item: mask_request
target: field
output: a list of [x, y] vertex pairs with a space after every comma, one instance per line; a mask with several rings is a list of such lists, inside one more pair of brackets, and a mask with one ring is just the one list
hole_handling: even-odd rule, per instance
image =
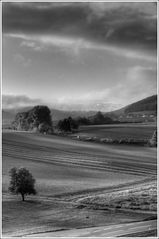
[[[113, 191], [143, 182], [150, 182], [156, 178], [156, 166], [157, 160], [155, 148], [128, 146], [121, 145], [117, 146], [113, 145], [103, 145], [87, 142], [77, 141], [64, 137], [42, 135], [27, 133], [4, 131], [2, 140], [3, 142], [3, 181], [3, 231], [4, 235], [23, 235], [45, 231], [87, 227], [133, 221], [142, 220], [150, 216], [144, 213], [132, 213], [96, 210], [85, 208], [81, 209], [78, 205], [78, 199], [108, 191]], [[36, 188], [38, 192], [38, 196], [28, 197], [27, 201], [23, 203], [19, 196], [13, 196], [8, 193], [9, 179], [8, 171], [13, 167], [22, 167], [27, 167], [36, 179]]]
[[81, 136], [92, 137], [106, 138], [117, 139], [127, 138], [138, 139], [149, 139], [152, 137], [153, 133], [156, 128], [156, 124], [155, 123], [143, 124], [132, 124], [126, 123], [128, 124], [101, 125], [81, 126], [77, 135]]
[[103, 193], [99, 193], [98, 195], [88, 196], [84, 198], [80, 199], [78, 199], [78, 201], [81, 205], [85, 205], [90, 206], [97, 209], [98, 208], [116, 208], [124, 210], [124, 209], [135, 210], [143, 210], [147, 211], [156, 212], [157, 210], [157, 183], [154, 179], [154, 181], [144, 183], [136, 185], [137, 186], [129, 186], [125, 189], [121, 189], [115, 192], [111, 192], [111, 193], [107, 192]]

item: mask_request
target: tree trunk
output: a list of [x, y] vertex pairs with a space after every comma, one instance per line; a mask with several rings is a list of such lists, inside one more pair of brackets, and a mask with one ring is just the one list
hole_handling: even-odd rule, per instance
[[20, 194], [22, 195], [22, 201], [24, 201], [24, 194]]

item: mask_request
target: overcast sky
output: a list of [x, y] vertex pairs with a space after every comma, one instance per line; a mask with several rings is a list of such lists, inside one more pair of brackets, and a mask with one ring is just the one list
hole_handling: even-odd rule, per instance
[[3, 95], [14, 95], [23, 102], [27, 100], [35, 102], [37, 98], [53, 104], [64, 103], [72, 104], [98, 101], [123, 105], [123, 106], [151, 95], [156, 94], [156, 31], [157, 17], [156, 12], [157, 8], [156, 3], [104, 3], [100, 2], [96, 3], [62, 3], [3, 3]]

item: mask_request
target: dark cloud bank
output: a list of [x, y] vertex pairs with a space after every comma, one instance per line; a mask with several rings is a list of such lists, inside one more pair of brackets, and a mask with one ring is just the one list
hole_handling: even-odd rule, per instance
[[109, 43], [117, 45], [121, 45], [141, 48], [155, 50], [157, 42], [157, 8], [155, 3], [142, 3], [138, 4], [134, 3], [124, 4], [105, 3], [101, 4], [95, 3], [72, 3], [67, 4], [61, 3], [3, 3], [3, 33], [26, 34], [57, 34], [63, 36], [82, 37], [82, 38], [101, 43]]

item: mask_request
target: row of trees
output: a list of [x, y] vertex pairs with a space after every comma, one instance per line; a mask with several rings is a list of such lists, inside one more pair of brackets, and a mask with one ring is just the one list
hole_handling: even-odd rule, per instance
[[[46, 133], [50, 134], [53, 133], [53, 126], [51, 113], [50, 109], [46, 106], [36, 106], [26, 112], [21, 112], [17, 114], [13, 123], [12, 124], [12, 128], [16, 130], [33, 131], [35, 132]], [[87, 118], [85, 117], [79, 117], [75, 119], [71, 117], [69, 117], [59, 121], [57, 125], [57, 129], [60, 131], [65, 132], [71, 132], [77, 130], [80, 125], [90, 125], [95, 124], [93, 125], [102, 124], [108, 124], [113, 123], [113, 121], [110, 117], [106, 116], [104, 116], [101, 112], [97, 112], [95, 115]]]
[[113, 123], [113, 120], [109, 117], [105, 116], [100, 112], [96, 112], [98, 113], [93, 116], [88, 118], [84, 117], [79, 117], [75, 119], [74, 119], [71, 117], [65, 118], [64, 120], [60, 120], [57, 125], [58, 130], [65, 132], [71, 132], [75, 130], [77, 130], [80, 125], [93, 125], [108, 124]]

